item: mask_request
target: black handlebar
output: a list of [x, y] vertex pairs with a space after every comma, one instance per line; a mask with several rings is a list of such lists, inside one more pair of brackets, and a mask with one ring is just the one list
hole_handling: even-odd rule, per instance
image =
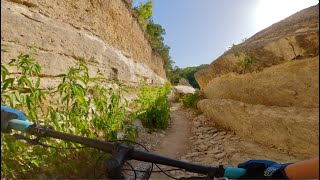
[[183, 169], [190, 172], [198, 173], [206, 175], [213, 180], [214, 177], [218, 178], [221, 177], [238, 178], [246, 173], [246, 170], [241, 168], [225, 167], [222, 166], [216, 167], [200, 165], [174, 159], [151, 153], [135, 149], [126, 145], [98, 140], [74, 135], [56, 131], [48, 127], [41, 126], [27, 121], [15, 120], [10, 120], [9, 123], [9, 127], [16, 130], [29, 133], [38, 137], [50, 137], [77, 143], [100, 150], [113, 155], [113, 157], [107, 161], [108, 167], [108, 177], [112, 179], [119, 179], [121, 175], [121, 171], [123, 163], [127, 160], [132, 160], [132, 159], [141, 161], [148, 162], [176, 167]]

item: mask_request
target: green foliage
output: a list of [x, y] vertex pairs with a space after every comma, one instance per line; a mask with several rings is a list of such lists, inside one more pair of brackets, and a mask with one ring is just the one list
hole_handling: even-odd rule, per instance
[[164, 47], [163, 41], [164, 39], [162, 35], [165, 35], [165, 31], [160, 24], [156, 24], [151, 20], [150, 20], [147, 25], [146, 31], [150, 37], [152, 47], [156, 50], [159, 51]]
[[243, 59], [239, 59], [241, 60], [236, 64], [243, 68], [243, 72], [245, 72], [247, 68], [255, 62], [255, 57], [251, 56], [246, 52], [241, 50], [240, 46], [238, 45], [233, 44], [233, 47], [232, 45], [231, 49], [234, 55], [235, 56], [239, 58], [240, 58], [241, 53], [244, 53], [245, 57]]
[[[96, 77], [89, 77], [87, 65], [80, 63], [75, 67], [69, 68], [69, 73], [56, 76], [62, 80], [54, 92], [40, 89], [41, 79], [39, 75], [41, 68], [31, 55], [25, 54], [21, 54], [9, 64], [20, 72], [14, 76], [5, 65], [1, 64], [1, 104], [16, 108], [24, 112], [30, 121], [47, 126], [52, 126], [55, 130], [77, 135], [93, 138], [99, 138], [107, 140], [125, 139], [134, 140], [137, 135], [137, 130], [132, 124], [130, 118], [126, 117], [125, 112], [128, 103], [123, 97], [123, 92], [125, 92], [125, 85], [117, 83], [110, 83], [104, 78], [100, 74]], [[84, 177], [92, 178], [92, 174], [96, 158], [101, 155], [97, 150], [86, 148], [82, 149], [62, 150], [41, 147], [37, 146], [30, 146], [24, 142], [15, 140], [11, 135], [1, 134], [1, 177], [12, 178], [35, 178], [34, 174], [45, 174], [49, 177], [79, 178]], [[80, 145], [54, 139], [43, 139], [42, 142], [52, 146], [68, 148], [73, 147], [77, 147]], [[31, 136], [26, 134], [27, 138]]]
[[209, 66], [206, 64], [202, 64], [202, 65], [194, 67], [181, 68], [177, 67], [174, 68], [171, 73], [171, 83], [173, 84], [177, 84], [181, 78], [185, 78], [190, 84], [191, 85], [195, 88], [200, 89], [199, 85], [196, 81], [194, 75], [196, 72]]
[[133, 12], [137, 15], [138, 19], [139, 22], [146, 32], [147, 34], [152, 47], [156, 52], [158, 52], [164, 61], [164, 67], [166, 71], [166, 73], [169, 79], [170, 79], [170, 74], [169, 72], [172, 68], [173, 63], [174, 63], [171, 59], [170, 54], [169, 56], [170, 47], [164, 44], [163, 40], [164, 42], [165, 29], [162, 28], [162, 26], [153, 22], [152, 17], [153, 1], [150, 0], [145, 3], [140, 3], [139, 7], [133, 7]]
[[255, 62], [255, 58], [251, 56], [246, 56], [243, 60], [238, 63], [238, 65], [244, 68], [245, 69]]
[[165, 86], [159, 87], [149, 87], [142, 83], [141, 90], [137, 97], [139, 97], [136, 101], [140, 108], [138, 111], [133, 114], [133, 117], [142, 120], [143, 124], [147, 127], [151, 129], [164, 129], [168, 127], [170, 116], [170, 104], [167, 97], [171, 90], [171, 86], [168, 82]]
[[6, 45], [2, 44], [1, 45], [1, 52], [7, 52], [7, 50]]
[[200, 100], [204, 99], [204, 95], [203, 94], [201, 91], [196, 91], [195, 94], [187, 94], [181, 97], [180, 100], [181, 104], [185, 107], [189, 108], [193, 108], [197, 109], [197, 104]]
[[149, 21], [152, 17], [153, 2], [152, 1], [148, 1], [145, 3], [140, 3], [139, 7], [135, 7], [133, 8], [133, 12], [137, 15], [139, 23], [140, 23], [145, 30], [147, 27], [147, 25]]

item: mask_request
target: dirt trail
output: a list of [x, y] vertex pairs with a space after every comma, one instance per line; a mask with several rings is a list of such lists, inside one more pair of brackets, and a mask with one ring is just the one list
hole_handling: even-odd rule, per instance
[[[171, 114], [171, 123], [169, 127], [166, 131], [162, 131], [150, 133], [143, 132], [139, 142], [143, 143], [148, 146], [151, 151], [162, 155], [204, 165], [213, 165], [211, 166], [223, 165], [236, 166], [240, 163], [252, 159], [265, 159], [280, 162], [294, 162], [304, 159], [300, 157], [295, 157], [283, 150], [275, 148], [271, 146], [266, 146], [240, 137], [231, 131], [227, 131], [220, 129], [212, 123], [212, 121], [208, 119], [203, 115], [196, 116], [195, 110], [182, 108], [179, 103], [172, 103]], [[170, 172], [169, 175], [176, 177], [195, 175], [197, 174], [186, 173], [178, 171], [176, 172]], [[150, 179], [171, 179], [161, 173], [153, 173]], [[155, 166], [154, 170], [159, 170]], [[165, 169], [169, 167], [162, 166]]]
[[161, 143], [157, 148], [156, 153], [170, 157], [174, 158], [182, 152], [186, 150], [188, 146], [188, 144], [190, 133], [190, 121], [188, 121], [190, 117], [186, 116], [189, 114], [183, 109], [181, 109], [179, 103], [175, 103], [173, 104], [172, 105], [171, 112], [170, 117], [171, 115], [171, 120], [172, 122], [170, 127], [167, 132], [167, 136], [163, 139]]
[[[179, 158], [183, 152], [184, 154], [188, 148], [189, 138], [191, 135], [190, 128], [191, 118], [192, 114], [191, 114], [184, 109], [181, 108], [179, 103], [172, 103], [171, 112], [170, 117], [171, 115], [171, 122], [172, 122], [169, 128], [166, 133], [168, 135], [162, 139], [160, 144], [157, 147], [155, 153], [165, 156], [173, 158]], [[159, 174], [154, 173], [151, 177], [151, 179], [169, 179], [166, 175], [157, 173]], [[165, 169], [164, 165], [159, 167], [164, 167]], [[156, 171], [159, 168], [155, 168]]]

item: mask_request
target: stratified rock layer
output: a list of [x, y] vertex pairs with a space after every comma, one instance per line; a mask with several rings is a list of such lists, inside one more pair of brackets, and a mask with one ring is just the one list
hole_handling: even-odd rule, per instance
[[239, 136], [248, 137], [251, 139], [266, 145], [274, 145], [279, 148], [284, 149], [293, 154], [296, 154], [304, 157], [308, 156], [310, 157], [319, 154], [319, 146], [318, 148], [319, 140], [319, 124], [318, 120], [319, 114], [319, 108], [314, 108], [310, 109], [295, 107], [285, 107], [269, 106], [248, 104], [239, 101], [223, 99], [207, 99], [199, 102], [198, 105], [205, 115], [211, 118], [214, 122], [223, 127], [235, 131]]
[[[238, 135], [248, 138], [261, 143], [283, 149], [299, 157], [313, 157], [319, 154], [319, 65], [319, 4], [301, 11], [259, 32], [239, 45], [240, 57], [234, 56], [234, 51], [230, 50], [225, 53], [206, 68], [196, 73], [195, 78], [208, 99], [200, 101], [198, 106], [211, 121], [227, 129], [234, 131]], [[247, 56], [255, 57], [255, 61], [244, 69], [238, 63]]]
[[[255, 57], [255, 61], [251, 66], [246, 69], [246, 73], [248, 73], [270, 67], [271, 66], [288, 62], [292, 60], [314, 57], [319, 56], [319, 3], [318, 5], [305, 9], [261, 31], [256, 34], [239, 45], [241, 51], [245, 51], [249, 55]], [[196, 80], [202, 89], [206, 87], [211, 80], [222, 75], [234, 72], [239, 73], [243, 73], [243, 68], [238, 65], [239, 60], [243, 59], [245, 55], [242, 52], [240, 58], [234, 56], [233, 51], [229, 50], [213, 62], [206, 68], [197, 72], [195, 75]]]
[[102, 3], [98, 1], [91, 1], [81, 0], [77, 1], [69, 0], [64, 1], [38, 0], [19, 1], [3, 0], [1, 4], [1, 43], [7, 46], [8, 53], [1, 53], [1, 60], [6, 63], [21, 53], [27, 53], [27, 46], [32, 46], [36, 49], [38, 54], [35, 58], [43, 68], [42, 76], [47, 77], [46, 86], [55, 86], [57, 80], [52, 76], [63, 73], [66, 73], [69, 67], [74, 65], [80, 60], [85, 60], [88, 64], [91, 73], [96, 73], [97, 69], [107, 78], [111, 80], [126, 82], [128, 84], [136, 85], [144, 78], [149, 84], [164, 84], [166, 78], [163, 66], [163, 61], [159, 55], [153, 51], [144, 31], [141, 28], [136, 19], [132, 16], [131, 8], [123, 0], [107, 0]]
[[267, 68], [260, 72], [255, 72], [248, 74], [241, 75], [233, 73], [230, 73], [214, 79], [209, 82], [207, 86], [203, 90], [209, 99], [231, 99], [253, 104], [261, 104], [269, 106], [290, 107], [290, 106], [306, 108], [315, 108], [319, 107], [319, 96], [318, 92], [319, 88], [319, 57], [309, 58], [285, 63], [268, 68]]

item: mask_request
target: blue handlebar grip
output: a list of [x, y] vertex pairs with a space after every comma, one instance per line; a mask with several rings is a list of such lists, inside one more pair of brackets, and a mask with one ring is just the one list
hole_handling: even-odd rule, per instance
[[34, 123], [30, 122], [16, 119], [12, 119], [14, 120], [10, 120], [8, 123], [8, 126], [13, 129], [18, 131], [25, 132], [27, 131], [28, 127], [32, 125]]
[[225, 168], [224, 177], [232, 179], [237, 179], [246, 174], [246, 169], [242, 168], [237, 168], [226, 166], [225, 165], [224, 170]]

